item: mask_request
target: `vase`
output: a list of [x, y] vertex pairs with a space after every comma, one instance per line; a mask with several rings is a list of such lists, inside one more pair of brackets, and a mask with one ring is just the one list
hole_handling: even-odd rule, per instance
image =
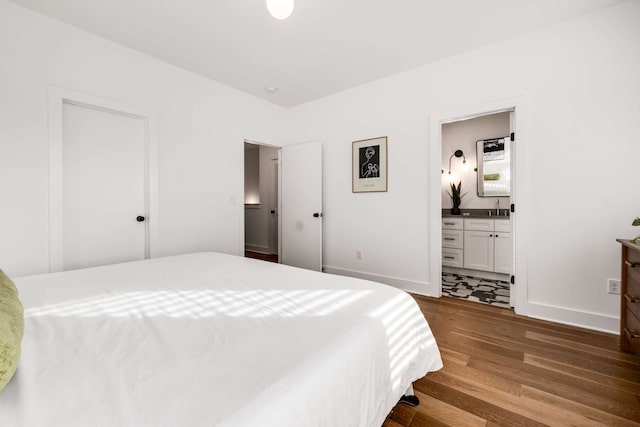
[[460, 215], [461, 213], [461, 211], [459, 207], [452, 207], [450, 211], [451, 214], [454, 215]]

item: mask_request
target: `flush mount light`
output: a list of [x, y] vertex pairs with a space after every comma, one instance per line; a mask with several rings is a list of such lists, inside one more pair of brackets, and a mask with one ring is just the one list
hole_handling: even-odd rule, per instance
[[266, 5], [268, 10], [273, 17], [280, 20], [284, 20], [290, 16], [294, 8], [294, 0], [266, 0]]
[[264, 91], [270, 94], [275, 94], [278, 90], [278, 88], [277, 87], [269, 86], [271, 87], [267, 87], [263, 90], [266, 90]]

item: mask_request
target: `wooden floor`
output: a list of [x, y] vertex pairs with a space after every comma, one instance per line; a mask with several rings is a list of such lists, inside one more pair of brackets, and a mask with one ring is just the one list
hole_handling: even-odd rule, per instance
[[640, 357], [620, 352], [616, 336], [518, 316], [510, 310], [447, 297], [436, 299], [414, 296], [430, 324], [442, 354], [444, 369], [427, 375], [413, 385], [421, 404], [413, 408], [402, 405], [397, 405], [383, 427], [462, 426], [640, 426]]
[[278, 255], [276, 254], [264, 254], [256, 252], [249, 251], [245, 251], [245, 257], [257, 259], [270, 262], [278, 263]]

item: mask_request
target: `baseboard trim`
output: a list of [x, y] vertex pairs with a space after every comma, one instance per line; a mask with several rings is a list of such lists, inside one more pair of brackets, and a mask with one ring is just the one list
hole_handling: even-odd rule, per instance
[[322, 270], [326, 273], [358, 278], [386, 284], [409, 292], [425, 296], [435, 296], [428, 293], [429, 285], [427, 282], [422, 282], [401, 278], [368, 273], [360, 271], [345, 269], [329, 266], [324, 266]]
[[[615, 335], [619, 334], [619, 317], [597, 313], [582, 311], [570, 308], [528, 301], [526, 309], [522, 310], [524, 316], [587, 329], [594, 330]], [[386, 284], [408, 292], [430, 297], [436, 297], [429, 293], [429, 283], [416, 281], [400, 278], [329, 266], [324, 266], [325, 273], [358, 278]]]
[[620, 319], [616, 316], [577, 310], [570, 308], [557, 306], [529, 301], [527, 304], [526, 315], [533, 318], [554, 322], [612, 334], [619, 334]]

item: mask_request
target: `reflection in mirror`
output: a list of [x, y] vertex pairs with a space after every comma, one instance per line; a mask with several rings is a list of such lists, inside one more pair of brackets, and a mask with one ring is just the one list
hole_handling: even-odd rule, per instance
[[477, 170], [478, 176], [477, 183], [477, 193], [479, 197], [510, 196], [511, 190], [511, 160], [510, 137], [505, 137], [481, 140], [476, 141], [477, 159]]

